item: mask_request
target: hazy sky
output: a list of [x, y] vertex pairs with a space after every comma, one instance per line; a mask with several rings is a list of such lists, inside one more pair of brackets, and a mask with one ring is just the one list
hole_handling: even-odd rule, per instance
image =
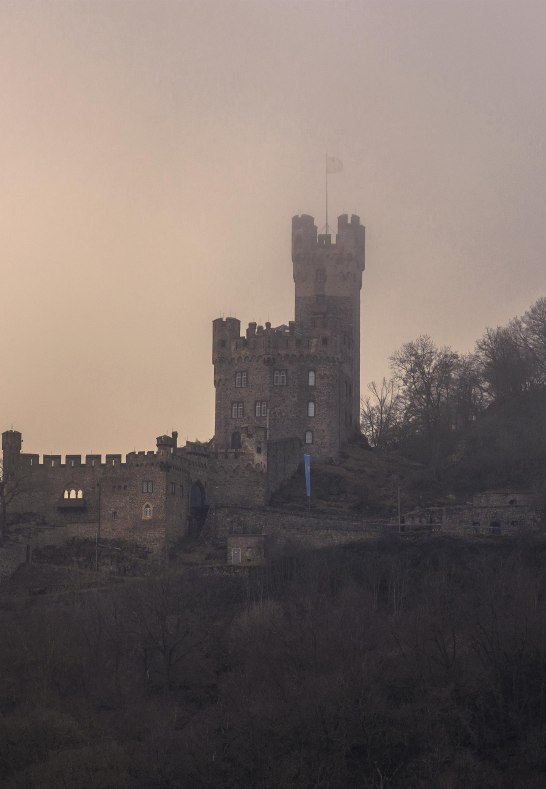
[[345, 171], [330, 178], [330, 215], [358, 212], [367, 228], [367, 266], [362, 294], [362, 386], [388, 372], [388, 356], [401, 344], [423, 333], [460, 351], [468, 351], [487, 326], [501, 324], [546, 293], [546, 0], [210, 0], [93, 0], [48, 1], [0, 0], [0, 153], [1, 331], [0, 427], [22, 430], [27, 452], [111, 452], [153, 448], [155, 436], [177, 428], [182, 440], [212, 436], [214, 395], [211, 360], [211, 320], [222, 315], [278, 324], [293, 318], [293, 286], [290, 247], [291, 216], [305, 211], [324, 224], [324, 151], [342, 159]]

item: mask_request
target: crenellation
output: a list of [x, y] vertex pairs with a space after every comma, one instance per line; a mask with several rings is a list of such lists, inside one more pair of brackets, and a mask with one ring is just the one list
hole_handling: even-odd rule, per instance
[[37, 513], [49, 523], [63, 527], [100, 522], [106, 533], [131, 535], [146, 542], [155, 532], [154, 545], [167, 545], [185, 533], [194, 533], [209, 504], [265, 504], [271, 495], [300, 466], [304, 452], [317, 457], [333, 457], [358, 430], [360, 329], [360, 293], [364, 263], [364, 229], [357, 216], [340, 215], [335, 243], [331, 233], [319, 234], [313, 217], [305, 214], [292, 218], [292, 254], [295, 291], [294, 317], [279, 325], [250, 321], [242, 335], [240, 320], [232, 316], [213, 320], [212, 354], [215, 391], [215, 434], [210, 443], [190, 442], [179, 448], [177, 432], [158, 435], [155, 450], [135, 450], [124, 455], [118, 453], [77, 455], [38, 454], [21, 454], [22, 436], [17, 430], [5, 431], [2, 436], [4, 472], [11, 476], [22, 470], [29, 489], [14, 505], [14, 513]]

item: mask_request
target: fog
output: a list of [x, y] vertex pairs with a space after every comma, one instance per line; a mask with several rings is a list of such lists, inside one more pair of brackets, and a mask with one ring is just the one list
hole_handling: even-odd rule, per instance
[[487, 326], [502, 324], [545, 293], [546, 4], [541, 0], [395, 0], [359, 1], [276, 0], [32, 2], [0, 0], [1, 180], [0, 198], [2, 367], [0, 381], [0, 427], [22, 430], [25, 452], [122, 452], [153, 447], [155, 436], [177, 428], [182, 440], [212, 436], [214, 395], [211, 359], [211, 320], [222, 315], [278, 325], [293, 318], [293, 286], [290, 247], [291, 216], [303, 212], [313, 214], [320, 229], [324, 226], [324, 153], [341, 158], [345, 169], [329, 178], [329, 217], [356, 212], [367, 227], [367, 260], [362, 297], [362, 386], [388, 373], [388, 356], [403, 343], [423, 333], [466, 353]]

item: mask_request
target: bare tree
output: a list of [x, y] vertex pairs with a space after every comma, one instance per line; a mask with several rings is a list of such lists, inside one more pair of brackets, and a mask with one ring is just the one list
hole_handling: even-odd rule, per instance
[[388, 449], [397, 441], [403, 412], [399, 389], [394, 379], [387, 380], [384, 376], [379, 387], [374, 380], [368, 386], [369, 394], [361, 398], [361, 428], [371, 446], [381, 449]]
[[459, 360], [459, 355], [448, 347], [438, 348], [429, 336], [423, 334], [414, 341], [404, 344], [390, 359], [395, 381], [400, 388], [400, 394], [406, 423], [412, 427], [414, 433], [423, 436], [428, 448], [430, 465], [435, 466], [438, 462], [443, 438], [450, 433], [453, 423], [453, 401], [455, 376]]

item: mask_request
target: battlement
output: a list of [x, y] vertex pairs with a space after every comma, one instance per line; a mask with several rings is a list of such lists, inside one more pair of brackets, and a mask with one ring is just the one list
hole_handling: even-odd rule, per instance
[[334, 317], [327, 315], [325, 310], [317, 308], [314, 324], [309, 333], [304, 333], [294, 321], [273, 328], [268, 321], [264, 326], [253, 322], [249, 323], [244, 336], [233, 336], [227, 341], [216, 341], [213, 348], [213, 362], [237, 360], [242, 354], [250, 354], [254, 356], [268, 356], [276, 354], [285, 354], [306, 356], [310, 353], [329, 356], [340, 351], [341, 347], [338, 323]]
[[323, 250], [337, 253], [337, 260], [355, 261], [363, 272], [365, 265], [364, 253], [365, 247], [365, 228], [360, 223], [360, 217], [352, 214], [350, 222], [348, 214], [343, 214], [338, 217], [338, 225], [335, 244], [330, 233], [319, 234], [314, 223], [314, 218], [308, 215], [294, 216], [292, 220], [292, 259], [294, 263], [301, 262], [307, 258], [312, 258]]
[[125, 459], [123, 455], [118, 453], [110, 453], [105, 455], [104, 460], [102, 454], [86, 454], [83, 461], [81, 454], [66, 454], [63, 459], [62, 454], [45, 454], [41, 456], [36, 453], [21, 453], [22, 435], [16, 431], [7, 431], [2, 435], [4, 453], [9, 453], [11, 457], [11, 462], [16, 462], [19, 467], [28, 469], [38, 467], [42, 469], [64, 469], [71, 468], [75, 470], [80, 469], [116, 467], [124, 467], [139, 464], [147, 464], [164, 461], [166, 456], [176, 453], [178, 433], [174, 430], [170, 436], [164, 435], [157, 437], [157, 450], [134, 451], [126, 454]]

